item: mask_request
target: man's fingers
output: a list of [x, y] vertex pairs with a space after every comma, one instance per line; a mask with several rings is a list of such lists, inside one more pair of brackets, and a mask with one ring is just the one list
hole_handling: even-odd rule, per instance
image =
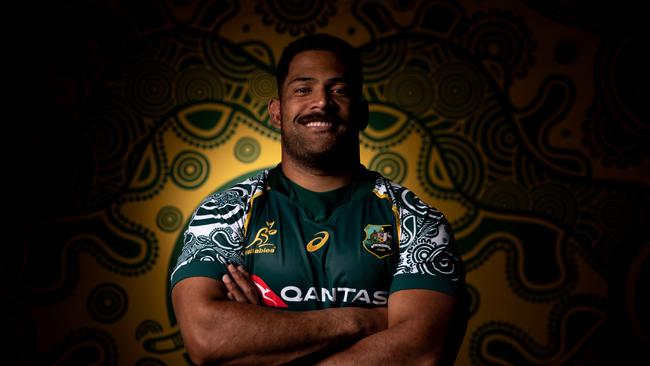
[[226, 273], [222, 278], [222, 280], [231, 295], [229, 298], [239, 302], [248, 302], [247, 296], [243, 294], [243, 293], [238, 286], [234, 280]]
[[237, 267], [237, 270], [243, 274], [246, 279], [250, 280], [250, 274], [246, 271], [244, 266], [241, 265]]
[[249, 303], [254, 304], [259, 304], [259, 295], [257, 290], [254, 284], [250, 279], [247, 272], [242, 272], [233, 265], [231, 263], [228, 267], [231, 277], [239, 289], [247, 299]]
[[232, 279], [239, 289], [244, 295], [248, 300], [249, 303], [254, 304], [259, 304], [259, 294], [254, 284], [250, 279], [248, 272], [244, 273], [239, 270], [232, 264], [227, 266], [229, 271]]

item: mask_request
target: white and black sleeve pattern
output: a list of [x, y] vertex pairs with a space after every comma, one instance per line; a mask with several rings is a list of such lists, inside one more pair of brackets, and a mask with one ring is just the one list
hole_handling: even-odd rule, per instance
[[400, 226], [399, 255], [391, 292], [401, 289], [412, 288], [427, 288], [441, 291], [456, 295], [464, 288], [465, 270], [457, 248], [451, 226], [441, 212], [425, 203], [409, 190], [395, 183], [387, 181], [387, 190], [398, 210]]
[[172, 285], [184, 278], [196, 276], [205, 276], [219, 279], [222, 274], [226, 273], [226, 266], [230, 263], [237, 265], [243, 264], [244, 230], [245, 219], [250, 207], [251, 197], [263, 190], [266, 178], [266, 171], [259, 175], [238, 184], [227, 190], [215, 193], [205, 199], [194, 213], [187, 229], [184, 234], [184, 240], [183, 247], [171, 277]]

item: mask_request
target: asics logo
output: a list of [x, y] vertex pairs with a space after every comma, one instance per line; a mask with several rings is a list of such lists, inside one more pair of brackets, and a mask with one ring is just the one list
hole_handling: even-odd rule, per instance
[[308, 243], [306, 247], [307, 251], [310, 252], [314, 252], [318, 250], [326, 244], [330, 236], [329, 232], [325, 231], [321, 231], [315, 234], [314, 233], [314, 238], [310, 241]]

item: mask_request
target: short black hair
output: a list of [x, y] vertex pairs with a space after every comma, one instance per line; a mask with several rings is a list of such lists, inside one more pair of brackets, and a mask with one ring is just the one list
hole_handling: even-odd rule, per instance
[[363, 79], [363, 71], [360, 56], [357, 50], [351, 45], [345, 41], [337, 37], [322, 33], [303, 36], [293, 41], [285, 47], [278, 63], [276, 76], [278, 95], [280, 96], [283, 84], [288, 75], [289, 66], [294, 57], [302, 52], [319, 50], [332, 52], [340, 57], [343, 62], [348, 66], [348, 72], [350, 79], [351, 85], [356, 95], [361, 96]]

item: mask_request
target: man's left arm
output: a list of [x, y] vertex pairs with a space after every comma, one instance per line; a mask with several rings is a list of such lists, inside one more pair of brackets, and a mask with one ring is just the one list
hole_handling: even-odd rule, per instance
[[317, 365], [366, 365], [389, 364], [414, 365], [452, 365], [466, 329], [466, 311], [462, 308], [461, 301], [449, 295], [437, 291], [418, 289], [396, 291], [390, 296], [388, 302], [388, 328], [384, 330], [359, 341], [349, 348], [324, 359]]
[[426, 204], [405, 188], [392, 186], [397, 190], [393, 196], [402, 201], [399, 220], [401, 231], [397, 269], [393, 277], [388, 302], [388, 328], [358, 341], [348, 349], [325, 358], [320, 365], [370, 365], [385, 364], [416, 365], [452, 365], [465, 333], [468, 317], [468, 306], [465, 282], [465, 269], [457, 247], [451, 226], [440, 211]]

